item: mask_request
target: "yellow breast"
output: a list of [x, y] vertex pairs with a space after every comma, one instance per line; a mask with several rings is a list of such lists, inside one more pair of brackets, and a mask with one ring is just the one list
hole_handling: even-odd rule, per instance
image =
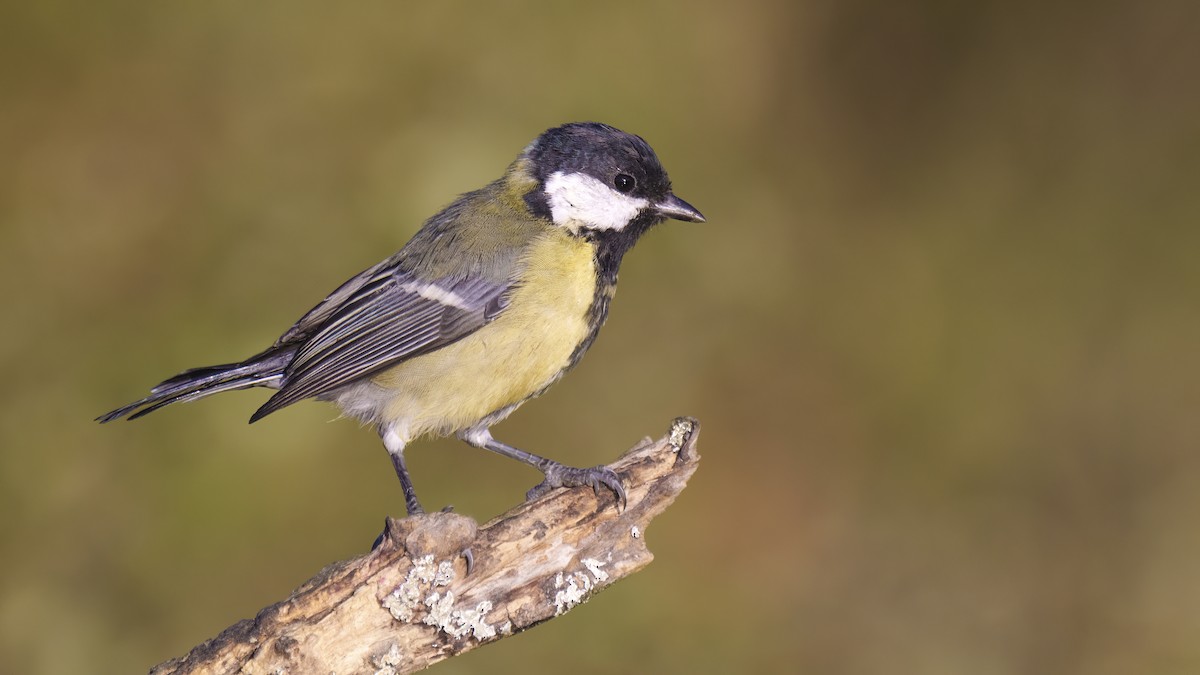
[[574, 350], [588, 334], [587, 314], [594, 297], [597, 280], [592, 245], [557, 228], [539, 237], [527, 252], [524, 269], [510, 297], [508, 307], [496, 320], [469, 336], [435, 352], [409, 360], [372, 378], [375, 384], [391, 392], [381, 420], [396, 423], [409, 439], [428, 433], [444, 434], [469, 427], [496, 411], [515, 405], [552, 383], [560, 376]]

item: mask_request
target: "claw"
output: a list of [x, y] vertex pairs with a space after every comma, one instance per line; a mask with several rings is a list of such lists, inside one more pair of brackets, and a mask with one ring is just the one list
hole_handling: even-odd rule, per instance
[[619, 476], [611, 469], [604, 465], [583, 469], [571, 467], [555, 463], [550, 465], [545, 472], [546, 479], [528, 491], [526, 497], [527, 501], [534, 500], [555, 488], [590, 486], [599, 498], [602, 487], [612, 491], [615, 497], [618, 510], [623, 510], [627, 504], [627, 497]]
[[474, 567], [474, 556], [471, 548], [467, 547], [460, 552], [466, 563], [466, 576], [470, 576]]

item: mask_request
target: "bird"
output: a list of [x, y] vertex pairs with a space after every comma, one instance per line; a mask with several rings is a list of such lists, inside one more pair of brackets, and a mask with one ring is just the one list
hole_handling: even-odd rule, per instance
[[627, 499], [619, 476], [608, 467], [575, 468], [494, 440], [490, 429], [529, 400], [540, 395], [576, 365], [595, 340], [608, 315], [623, 257], [647, 230], [667, 220], [704, 223], [702, 212], [674, 194], [669, 177], [651, 146], [641, 137], [599, 122], [574, 122], [548, 129], [527, 145], [497, 180], [457, 198], [427, 221], [396, 254], [350, 278], [304, 315], [264, 351], [239, 362], [189, 369], [154, 386], [147, 396], [96, 418], [101, 423], [140, 417], [173, 403], [192, 401], [225, 391], [262, 387], [276, 390], [249, 418], [252, 422], [309, 397], [335, 403], [344, 415], [376, 428], [401, 484], [408, 515], [424, 514], [405, 461], [405, 449], [419, 437], [455, 435], [468, 444], [523, 462], [542, 472], [544, 480], [526, 493], [529, 500], [561, 486], [611, 490], [619, 509]]

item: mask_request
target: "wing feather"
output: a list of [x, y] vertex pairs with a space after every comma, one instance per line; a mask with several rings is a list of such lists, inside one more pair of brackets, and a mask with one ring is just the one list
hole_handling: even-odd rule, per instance
[[350, 281], [314, 309], [283, 337], [303, 342], [285, 371], [282, 387], [251, 417], [253, 421], [297, 401], [326, 393], [401, 361], [437, 349], [469, 335], [493, 319], [504, 309], [511, 282], [481, 278], [445, 279], [434, 282], [420, 280], [398, 269], [382, 269], [377, 266]]

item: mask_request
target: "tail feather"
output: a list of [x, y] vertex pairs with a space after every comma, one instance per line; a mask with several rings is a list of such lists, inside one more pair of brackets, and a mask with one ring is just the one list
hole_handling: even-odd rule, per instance
[[294, 354], [293, 349], [276, 352], [265, 352], [243, 362], [190, 369], [168, 379], [153, 387], [149, 396], [97, 417], [96, 422], [105, 423], [123, 418], [135, 419], [172, 403], [191, 401], [225, 391], [260, 386], [278, 386], [284, 375], [284, 370]]

